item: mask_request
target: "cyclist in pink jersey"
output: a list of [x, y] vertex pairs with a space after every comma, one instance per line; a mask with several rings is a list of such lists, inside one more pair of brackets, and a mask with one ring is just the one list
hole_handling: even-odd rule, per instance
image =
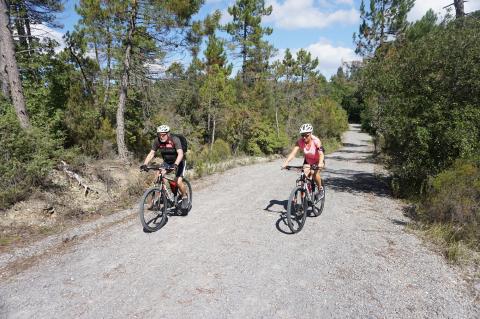
[[313, 128], [311, 124], [306, 123], [301, 126], [300, 129], [301, 138], [297, 142], [293, 149], [286, 159], [281, 168], [285, 168], [292, 159], [294, 159], [299, 149], [301, 149], [304, 154], [304, 160], [303, 167], [305, 175], [315, 180], [315, 182], [320, 190], [322, 189], [321, 180], [319, 170], [310, 170], [311, 166], [316, 166], [319, 168], [324, 168], [324, 149], [321, 142], [319, 138], [313, 135]]

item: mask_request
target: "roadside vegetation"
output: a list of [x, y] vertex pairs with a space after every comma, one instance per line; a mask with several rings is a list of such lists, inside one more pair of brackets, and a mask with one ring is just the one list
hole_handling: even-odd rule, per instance
[[[220, 24], [221, 12], [213, 12], [202, 20], [193, 19], [205, 1], [200, 0], [154, 1], [79, 1], [77, 11], [81, 18], [73, 31], [64, 36], [65, 47], [58, 51], [58, 42], [33, 36], [31, 31], [33, 24], [56, 25], [56, 18], [63, 10], [61, 1], [17, 1], [0, 1], [0, 159], [0, 210], [5, 211], [39, 193], [62, 190], [54, 180], [62, 160], [68, 163], [73, 171], [106, 185], [114, 185], [131, 195], [118, 198], [134, 198], [144, 184], [141, 178], [126, 179], [127, 187], [98, 167], [108, 161], [124, 170], [132, 170], [148, 151], [158, 124], [169, 124], [174, 132], [185, 134], [189, 142], [189, 164], [199, 177], [211, 173], [215, 164], [244, 156], [267, 156], [284, 153], [292, 146], [301, 123], [311, 122], [329, 152], [339, 146], [341, 134], [348, 128], [347, 121], [362, 123], [363, 129], [373, 135], [376, 153], [381, 155], [392, 174], [392, 188], [395, 194], [415, 203], [414, 217], [418, 226], [442, 243], [446, 256], [452, 260], [463, 260], [466, 250], [480, 251], [480, 53], [480, 13], [463, 13], [463, 1], [455, 1], [455, 14], [440, 19], [430, 10], [420, 21], [409, 23], [406, 18], [415, 1], [363, 0], [360, 10], [362, 22], [354, 40], [363, 61], [342, 65], [331, 79], [325, 79], [318, 68], [319, 61], [304, 49], [294, 52], [287, 49], [282, 60], [273, 60], [278, 51], [266, 38], [276, 30], [262, 26], [262, 20], [273, 11], [263, 0], [238, 0], [228, 9], [234, 20], [226, 25]], [[85, 216], [94, 209], [88, 206], [76, 212], [67, 209], [65, 217]], [[170, 62], [185, 54], [190, 57], [188, 65]], [[39, 234], [52, 231], [47, 227], [38, 229]], [[11, 225], [4, 224], [2, 234]], [[107, 186], [104, 193], [112, 195]]]
[[[195, 15], [203, 4], [202, 0], [154, 1], [78, 1], [77, 9], [80, 18], [74, 30], [64, 36], [65, 48], [53, 40], [34, 36], [31, 30], [40, 24], [51, 27], [57, 26], [57, 16], [63, 12], [62, 0], [34, 1], [0, 1], [0, 86], [0, 210], [3, 214], [27, 200], [43, 199], [50, 207], [41, 208], [38, 215], [54, 215], [60, 212], [67, 218], [87, 216], [98, 208], [91, 206], [96, 200], [76, 202], [64, 193], [76, 183], [67, 184], [58, 174], [62, 174], [62, 161], [100, 193], [105, 195], [103, 208], [115, 206], [119, 199], [132, 199], [142, 187], [133, 171], [149, 150], [158, 124], [168, 124], [173, 132], [185, 135], [189, 142], [188, 163], [198, 176], [212, 173], [217, 162], [235, 162], [235, 158], [282, 154], [293, 145], [301, 123], [311, 122], [330, 152], [341, 144], [340, 135], [348, 128], [347, 113], [340, 105], [342, 93], [340, 88], [320, 73], [318, 60], [305, 50], [286, 52], [282, 60], [272, 59], [278, 52], [266, 38], [275, 30], [262, 26], [262, 19], [271, 14], [272, 8], [265, 6], [264, 0], [238, 0], [228, 9], [233, 18], [227, 25], [220, 25], [221, 12], [213, 12], [202, 20], [196, 20]], [[123, 180], [132, 187], [126, 187], [114, 173], [123, 170], [130, 177]], [[62, 201], [81, 206], [76, 210], [60, 208]], [[3, 223], [1, 233], [5, 235], [12, 224]], [[189, 64], [173, 62], [187, 55]], [[46, 233], [48, 228], [38, 229], [38, 233]], [[50, 198], [49, 194], [57, 195], [57, 200]]]
[[465, 15], [462, 1], [455, 2], [455, 17], [448, 13], [442, 20], [429, 10], [422, 19], [412, 24], [404, 19], [415, 1], [371, 1], [368, 11], [363, 0], [361, 10], [363, 21], [355, 38], [358, 53], [364, 56], [363, 62], [350, 66], [347, 73], [339, 71], [333, 83], [346, 83], [343, 87], [344, 95], [340, 103], [348, 112], [349, 118], [361, 121], [363, 129], [374, 136], [376, 153], [384, 160], [392, 175], [392, 188], [395, 194], [414, 203], [415, 210], [410, 214], [418, 221], [416, 225], [441, 244], [447, 257], [454, 261], [462, 261], [467, 254], [467, 250], [480, 252], [480, 161], [480, 42], [480, 11]]

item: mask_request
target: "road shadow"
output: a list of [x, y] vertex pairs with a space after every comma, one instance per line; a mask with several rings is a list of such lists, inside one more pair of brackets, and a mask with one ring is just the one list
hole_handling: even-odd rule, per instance
[[[286, 213], [288, 202], [288, 200], [277, 200], [273, 199], [275, 200], [270, 200], [269, 204], [263, 209], [266, 211], [277, 213]], [[284, 210], [272, 210], [270, 209], [274, 206], [282, 206], [280, 207]]]
[[326, 160], [346, 161], [362, 164], [375, 164], [376, 162], [376, 160], [374, 156], [372, 155], [364, 157], [356, 157], [352, 158], [350, 157], [346, 157], [337, 155], [335, 156], [330, 156], [326, 157]]
[[[287, 213], [288, 200], [270, 200], [270, 203], [263, 209], [269, 212], [278, 213], [279, 217], [275, 224], [278, 231], [284, 234], [290, 235], [294, 234], [288, 226]], [[310, 206], [307, 212], [307, 217], [311, 217], [313, 218], [318, 217], [311, 210]], [[274, 206], [280, 206], [280, 209], [276, 210], [270, 208]]]
[[369, 145], [367, 144], [360, 144], [346, 143], [342, 143], [342, 146], [345, 147], [365, 147]]
[[372, 154], [372, 151], [353, 150], [345, 150], [341, 149], [341, 150], [336, 151], [333, 153], [347, 153], [354, 154], [352, 153], [367, 154]]
[[343, 175], [350, 176], [352, 175], [364, 173], [364, 171], [353, 170], [345, 169], [335, 169], [327, 168], [323, 170], [322, 173], [327, 173], [335, 175]]
[[393, 224], [402, 226], [406, 226], [410, 224], [408, 221], [405, 221], [393, 218], [394, 219], [390, 219], [390, 220]]
[[335, 156], [328, 156], [327, 155], [326, 160], [330, 160], [345, 161], [353, 161], [357, 159], [354, 159], [341, 156], [337, 156], [339, 155]]
[[389, 178], [385, 177], [377, 176], [373, 174], [349, 170], [332, 170], [328, 170], [329, 176], [325, 176], [325, 180], [328, 184], [329, 189], [340, 192], [355, 193], [368, 193], [383, 197], [389, 197], [392, 195], [388, 186], [389, 184]]
[[284, 214], [281, 214], [279, 219], [276, 222], [276, 227], [278, 231], [284, 234], [291, 235], [295, 234], [290, 230], [289, 226], [288, 228], [286, 213], [282, 213]]
[[[285, 234], [290, 234], [288, 235], [294, 234], [289, 228], [287, 223], [287, 219], [286, 215], [287, 211], [288, 200], [280, 200], [272, 199], [274, 200], [270, 200], [269, 204], [264, 208], [264, 211], [273, 212], [273, 213], [277, 213], [279, 214], [279, 218], [276, 222], [276, 227], [278, 231]], [[273, 207], [274, 209], [271, 208]]]
[[[167, 216], [165, 223], [159, 228], [156, 230], [152, 230], [154, 231], [149, 230], [144, 227], [143, 228], [143, 232], [146, 233], [154, 233], [162, 229], [169, 221], [169, 217]], [[152, 222], [154, 223], [156, 222], [152, 219], [148, 221], [147, 220], [147, 224], [151, 224]], [[161, 217], [157, 217], [155, 218], [159, 218]]]

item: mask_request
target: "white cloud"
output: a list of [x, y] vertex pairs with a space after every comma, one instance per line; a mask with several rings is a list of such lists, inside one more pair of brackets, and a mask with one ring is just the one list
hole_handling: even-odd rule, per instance
[[160, 61], [156, 61], [153, 63], [147, 63], [143, 65], [148, 69], [148, 71], [152, 74], [157, 75], [165, 73], [169, 66], [164, 64]]
[[37, 37], [42, 41], [47, 38], [54, 40], [60, 44], [55, 48], [55, 52], [60, 52], [66, 46], [64, 41], [62, 37], [63, 37], [64, 33], [61, 32], [42, 24], [33, 24], [35, 25], [31, 25], [31, 30], [32, 36]]
[[353, 5], [353, 0], [336, 0], [334, 1], [338, 4], [342, 4]]
[[[331, 12], [325, 12], [316, 7], [313, 0], [287, 0], [282, 3], [277, 2], [277, 0], [268, 0], [266, 5], [273, 5], [273, 10], [271, 16], [265, 18], [265, 22], [270, 22], [279, 27], [288, 29], [303, 28], [323, 28], [337, 23], [349, 25], [352, 24], [358, 24], [359, 18], [359, 12], [353, 8], [346, 10], [347, 9], [342, 9]], [[342, 2], [349, 2], [349, 0], [336, 0]]]
[[233, 21], [233, 17], [229, 14], [227, 8], [221, 10], [221, 16], [220, 23], [221, 25], [225, 25]]
[[343, 62], [350, 62], [354, 60], [359, 60], [361, 59], [357, 56], [352, 48], [345, 47], [339, 46], [335, 46], [328, 42], [324, 41], [322, 41], [310, 45], [304, 49], [311, 53], [313, 57], [318, 57], [319, 61], [319, 68], [322, 74], [324, 74], [328, 79], [331, 75], [335, 74], [339, 66], [341, 66]]
[[[416, 1], [414, 6], [408, 15], [408, 21], [415, 21], [423, 17], [423, 16], [429, 9], [433, 9], [435, 13], [439, 14], [440, 16], [444, 16], [448, 10], [443, 8], [453, 3], [453, 0], [422, 0], [420, 1]], [[466, 13], [478, 10], [480, 9], [480, 0], [470, 0], [464, 3]], [[450, 6], [453, 14], [455, 14], [454, 7]]]
[[[361, 60], [361, 58], [356, 55], [353, 49], [347, 47], [337, 46], [332, 45], [331, 43], [325, 40], [316, 43], [314, 43], [303, 49], [311, 53], [313, 58], [318, 58], [319, 62], [319, 70], [327, 79], [336, 73], [338, 67], [342, 65], [343, 62], [350, 62], [356, 60]], [[283, 48], [279, 53], [275, 60], [282, 60], [285, 52]], [[301, 49], [299, 48], [295, 49], [291, 49], [292, 55], [296, 57], [296, 53]]]

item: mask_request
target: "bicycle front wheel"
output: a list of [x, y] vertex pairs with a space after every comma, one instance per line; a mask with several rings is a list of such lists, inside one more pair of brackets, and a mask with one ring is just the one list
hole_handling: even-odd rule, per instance
[[290, 195], [288, 202], [287, 211], [287, 220], [288, 226], [292, 232], [292, 233], [296, 233], [300, 231], [303, 227], [305, 223], [307, 212], [307, 203], [305, 199], [305, 192], [303, 188], [298, 186], [293, 189]]
[[168, 203], [165, 192], [163, 192], [161, 188], [154, 187], [147, 190], [142, 197], [139, 208], [139, 214], [140, 220], [145, 230], [152, 232], [158, 230], [163, 227], [166, 221], [167, 217]]

